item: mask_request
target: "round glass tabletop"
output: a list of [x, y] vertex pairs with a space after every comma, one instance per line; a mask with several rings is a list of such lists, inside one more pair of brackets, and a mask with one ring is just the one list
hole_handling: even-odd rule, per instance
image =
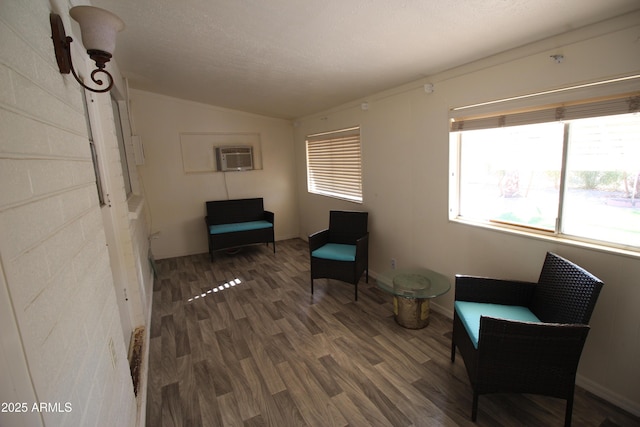
[[450, 284], [449, 279], [445, 276], [432, 270], [420, 268], [413, 269], [402, 269], [390, 270], [384, 273], [377, 278], [377, 285], [382, 289], [396, 296], [411, 298], [434, 298], [447, 292], [450, 288]]

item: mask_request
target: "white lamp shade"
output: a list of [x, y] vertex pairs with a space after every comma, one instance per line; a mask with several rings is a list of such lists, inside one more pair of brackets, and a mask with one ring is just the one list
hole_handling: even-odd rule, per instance
[[70, 9], [70, 16], [80, 24], [83, 45], [88, 50], [99, 50], [113, 54], [116, 42], [116, 33], [124, 29], [124, 25], [123, 21], [111, 12], [96, 7], [88, 6], [77, 6]]

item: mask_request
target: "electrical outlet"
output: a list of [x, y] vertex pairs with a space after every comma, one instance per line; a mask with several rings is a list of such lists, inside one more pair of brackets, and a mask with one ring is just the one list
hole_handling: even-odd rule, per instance
[[396, 260], [397, 259], [393, 258], [391, 260], [391, 269], [396, 269]]

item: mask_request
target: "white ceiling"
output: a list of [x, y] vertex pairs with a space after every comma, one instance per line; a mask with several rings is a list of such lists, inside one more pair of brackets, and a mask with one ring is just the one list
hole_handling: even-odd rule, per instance
[[125, 22], [126, 28], [119, 36], [114, 57], [123, 75], [128, 78], [130, 87], [223, 107], [281, 118], [294, 118], [317, 112], [422, 78], [438, 72], [640, 8], [639, 0], [92, 0], [92, 4], [115, 13]]

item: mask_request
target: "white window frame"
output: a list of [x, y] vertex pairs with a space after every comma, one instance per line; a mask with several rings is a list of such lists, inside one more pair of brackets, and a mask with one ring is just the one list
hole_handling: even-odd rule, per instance
[[[449, 198], [449, 217], [451, 221], [517, 234], [575, 244], [599, 247], [608, 250], [623, 251], [637, 256], [640, 251], [640, 247], [621, 245], [616, 243], [563, 234], [561, 230], [562, 224], [558, 223], [553, 231], [537, 230], [531, 227], [471, 220], [460, 216], [460, 153], [459, 133], [471, 128], [494, 128], [511, 124], [538, 123], [567, 120], [574, 118], [598, 117], [613, 113], [609, 112], [618, 108], [622, 104], [628, 106], [627, 112], [639, 112], [640, 92], [637, 92], [637, 83], [640, 75], [634, 75], [626, 78], [552, 91], [504, 100], [490, 102], [452, 109], [450, 113], [450, 175]], [[565, 176], [566, 160], [566, 145], [563, 150], [562, 176]], [[616, 92], [606, 85], [632, 89], [628, 92]], [[588, 99], [584, 94], [598, 95], [597, 99]], [[563, 202], [561, 197], [559, 204], [560, 216]], [[552, 99], [555, 104], [541, 104]], [[538, 100], [538, 107], [530, 100]], [[567, 101], [562, 102], [562, 96], [566, 96]], [[594, 106], [604, 109], [599, 112]], [[603, 84], [603, 88], [593, 88]], [[570, 93], [573, 89], [577, 93]], [[588, 110], [585, 114], [584, 106]]]
[[309, 135], [306, 138], [307, 172], [307, 180], [308, 192], [325, 196], [346, 200], [357, 203], [363, 203], [362, 182], [362, 152], [360, 134], [360, 126]]
[[102, 174], [98, 157], [98, 150], [95, 144], [94, 136], [89, 114], [87, 100], [88, 95], [86, 91], [83, 91], [82, 98], [84, 110], [91, 155], [94, 171], [96, 182], [96, 187], [99, 203], [101, 207], [106, 205], [105, 187], [104, 187]]
[[133, 193], [133, 188], [130, 170], [129, 167], [128, 155], [126, 145], [124, 138], [124, 134], [121, 111], [119, 102], [112, 95], [111, 99], [111, 103], [113, 111], [113, 116], [120, 157], [120, 161], [126, 198], [128, 199]]

